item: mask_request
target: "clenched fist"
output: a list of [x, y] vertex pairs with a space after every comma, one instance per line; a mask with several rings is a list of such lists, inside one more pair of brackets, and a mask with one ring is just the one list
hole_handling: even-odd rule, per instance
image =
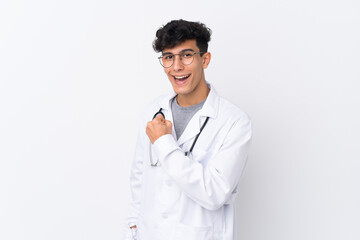
[[159, 115], [151, 121], [147, 123], [146, 132], [152, 144], [159, 138], [164, 135], [173, 133], [172, 132], [172, 123], [169, 121], [163, 118], [163, 117], [160, 113]]

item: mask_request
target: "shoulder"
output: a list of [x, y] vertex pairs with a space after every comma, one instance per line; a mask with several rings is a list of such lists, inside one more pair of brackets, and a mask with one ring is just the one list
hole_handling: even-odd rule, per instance
[[217, 109], [217, 113], [213, 123], [214, 123], [216, 127], [222, 131], [226, 136], [226, 141], [230, 141], [230, 142], [234, 141], [240, 143], [246, 142], [250, 140], [252, 136], [252, 126], [250, 118], [242, 109], [235, 104], [231, 102], [225, 98], [217, 94], [213, 102]]
[[212, 84], [208, 84], [211, 90], [208, 97], [208, 104], [211, 105], [207, 108], [212, 110], [208, 111], [211, 113], [210, 116], [212, 115], [216, 118], [223, 120], [227, 120], [226, 122], [232, 121], [231, 122], [242, 120], [245, 121], [250, 121], [250, 119], [248, 115], [239, 107], [235, 104], [231, 102], [220, 94], [217, 91]]
[[219, 97], [219, 104], [217, 117], [219, 124], [221, 124], [222, 131], [227, 132], [227, 136], [234, 140], [238, 142], [245, 142], [250, 140], [252, 136], [252, 127], [251, 120], [247, 113], [246, 113], [239, 107], [223, 97]]
[[234, 123], [239, 122], [251, 122], [249, 115], [236, 105], [223, 97], [219, 96], [218, 97], [218, 103], [219, 101], [218, 110], [218, 114], [217, 114], [219, 118], [226, 118], [230, 121]]

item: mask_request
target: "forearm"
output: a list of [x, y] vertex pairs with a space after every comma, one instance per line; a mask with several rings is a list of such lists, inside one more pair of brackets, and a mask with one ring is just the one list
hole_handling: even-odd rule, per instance
[[200, 163], [190, 158], [185, 156], [183, 151], [177, 144], [171, 135], [164, 136], [154, 143], [154, 148], [159, 157], [163, 168], [184, 193], [189, 197], [205, 208], [212, 210], [218, 209], [228, 200], [237, 184], [245, 166], [251, 134], [242, 138], [231, 142], [231, 144], [224, 144], [224, 147], [204, 166]]

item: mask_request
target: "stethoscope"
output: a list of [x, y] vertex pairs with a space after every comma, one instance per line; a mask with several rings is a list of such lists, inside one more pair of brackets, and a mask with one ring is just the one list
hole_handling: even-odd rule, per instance
[[[196, 136], [193, 142], [189, 151], [185, 152], [185, 156], [188, 156], [192, 151], [198, 139], [198, 138], [206, 125], [209, 119], [209, 117], [207, 117], [205, 121], [201, 127], [199, 132]], [[150, 164], [152, 167], [156, 167], [159, 166], [159, 161], [158, 159], [156, 163], [153, 163], [152, 157], [151, 146], [151, 141], [150, 144], [149, 151], [150, 159]], [[165, 116], [163, 112], [162, 114], [162, 108], [160, 108], [159, 111], [154, 114], [153, 119], [158, 115], [161, 114], [165, 120]]]

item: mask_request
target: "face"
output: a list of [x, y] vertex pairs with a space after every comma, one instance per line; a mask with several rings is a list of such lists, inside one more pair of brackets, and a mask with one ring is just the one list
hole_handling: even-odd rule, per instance
[[[187, 98], [192, 98], [201, 95], [201, 93], [206, 92], [208, 88], [205, 81], [204, 71], [207, 67], [210, 61], [211, 54], [208, 52], [200, 56], [200, 54], [195, 54], [193, 62], [189, 65], [184, 65], [180, 60], [179, 55], [176, 55], [172, 66], [168, 68], [164, 68], [164, 70], [171, 83], [174, 90], [178, 95], [178, 97]], [[200, 51], [196, 44], [196, 40], [188, 40], [170, 49], [164, 49], [162, 53], [165, 55], [168, 53], [172, 54], [176, 54], [181, 53], [185, 50], [191, 50], [196, 53]]]

